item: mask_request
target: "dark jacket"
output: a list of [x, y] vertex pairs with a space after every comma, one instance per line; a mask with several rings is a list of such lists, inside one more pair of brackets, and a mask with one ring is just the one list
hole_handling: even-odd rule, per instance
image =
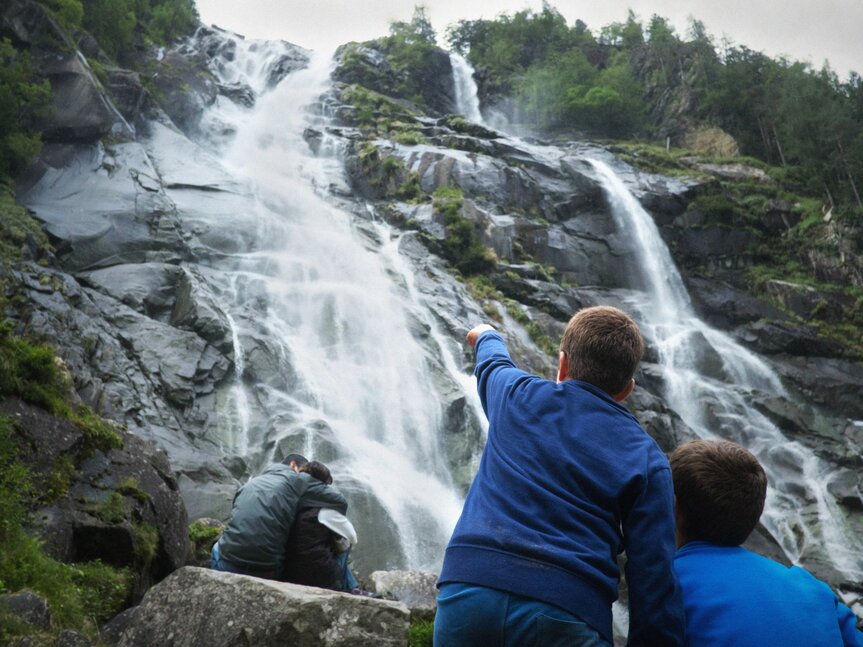
[[612, 638], [612, 602], [617, 598], [619, 577], [617, 557], [624, 548], [627, 553], [626, 578], [629, 589], [631, 645], [682, 645], [684, 628], [683, 604], [672, 566], [674, 551], [673, 491], [669, 464], [663, 452], [627, 410], [600, 389], [581, 381], [550, 382], [519, 370], [511, 360], [501, 337], [492, 331], [481, 334], [476, 345], [478, 392], [489, 422], [488, 437], [478, 471], [445, 554], [439, 583], [458, 582], [493, 588], [559, 606], [587, 622], [610, 642]]
[[320, 507], [331, 508], [343, 514], [347, 511], [347, 504], [342, 494], [333, 486], [326, 485], [306, 473], [296, 473], [288, 465], [276, 464], [271, 466], [260, 475], [250, 480], [237, 492], [233, 503], [232, 516], [219, 542], [220, 557], [231, 563], [252, 571], [281, 571], [284, 561], [286, 541], [298, 510], [307, 507]]
[[345, 586], [343, 569], [337, 562], [334, 542], [335, 537], [333, 532], [318, 521], [319, 508], [308, 508], [298, 512], [287, 541], [285, 566], [282, 579], [287, 582], [336, 590], [344, 590]]

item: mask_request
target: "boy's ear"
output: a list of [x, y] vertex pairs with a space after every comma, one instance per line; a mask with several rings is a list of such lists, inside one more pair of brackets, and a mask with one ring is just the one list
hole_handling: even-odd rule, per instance
[[557, 378], [557, 382], [560, 383], [569, 379], [568, 373], [569, 371], [569, 362], [568, 358], [564, 352], [560, 350], [559, 357], [559, 365]]
[[632, 377], [629, 382], [625, 388], [620, 392], [613, 397], [614, 400], [619, 403], [623, 402], [631, 393], [635, 386], [635, 381]]

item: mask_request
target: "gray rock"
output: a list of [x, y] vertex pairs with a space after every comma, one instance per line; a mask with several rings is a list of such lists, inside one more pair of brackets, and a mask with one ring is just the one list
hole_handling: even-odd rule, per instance
[[107, 622], [100, 628], [100, 638], [103, 643], [110, 647], [116, 647], [124, 631], [128, 628], [137, 612], [138, 607], [134, 606], [122, 611]]
[[77, 631], [67, 629], [60, 632], [57, 642], [57, 647], [93, 647], [93, 643], [87, 638]]
[[74, 45], [68, 35], [53, 17], [40, 3], [29, 0], [15, 0], [4, 4], [0, 25], [4, 36], [11, 37], [16, 41], [33, 48], [38, 44], [47, 48], [57, 48], [69, 51], [74, 49]]
[[83, 285], [93, 288], [120, 301], [134, 310], [151, 318], [164, 321], [168, 319], [168, 315], [174, 307], [179, 282], [183, 274], [182, 269], [177, 265], [162, 263], [141, 263], [137, 264], [121, 264], [94, 271], [81, 273], [76, 276]]
[[827, 486], [828, 490], [840, 503], [848, 508], [863, 512], [863, 493], [861, 493], [861, 481], [859, 472], [849, 469], [842, 469], [833, 474]]
[[438, 591], [436, 585], [438, 574], [433, 572], [421, 571], [374, 571], [364, 581], [365, 587], [371, 592], [379, 594], [385, 599], [394, 600], [405, 604], [410, 611], [412, 621], [421, 620], [432, 620], [435, 614]]
[[177, 260], [187, 255], [186, 245], [181, 236], [174, 206], [161, 189], [159, 177], [142, 146], [136, 143], [111, 145], [46, 145], [43, 149], [39, 162], [24, 179], [19, 195], [19, 201], [33, 211], [55, 242], [58, 257], [65, 268], [72, 271], [93, 269], [124, 263]]
[[770, 303], [719, 279], [698, 274], [691, 274], [686, 277], [686, 284], [699, 315], [708, 322], [722, 329], [734, 328], [740, 324], [752, 323], [762, 319], [777, 320], [782, 321], [788, 319], [787, 315]]
[[0, 609], [10, 614], [22, 622], [44, 630], [50, 629], [51, 623], [51, 613], [45, 600], [41, 597], [29, 591], [14, 593], [0, 594]]
[[846, 320], [854, 307], [855, 301], [853, 296], [837, 291], [830, 292], [803, 285], [784, 281], [772, 280], [766, 282], [764, 286], [766, 292], [778, 301], [786, 309], [806, 320], [815, 318], [834, 323], [840, 323]]
[[736, 336], [745, 344], [755, 348], [758, 352], [769, 355], [784, 353], [805, 357], [843, 358], [853, 355], [850, 349], [839, 341], [821, 336], [816, 329], [786, 321], [758, 321], [742, 326], [735, 331]]
[[39, 125], [46, 142], [92, 142], [108, 134], [118, 137], [130, 138], [134, 135], [132, 129], [105, 93], [83, 56], [78, 52], [61, 57], [47, 56], [40, 66], [40, 71], [50, 80], [53, 100], [53, 108]]
[[145, 89], [137, 72], [108, 65], [105, 69], [107, 78], [106, 87], [116, 107], [130, 126], [135, 126], [140, 116], [142, 107], [148, 93]]
[[154, 645], [173, 647], [254, 645], [260, 647], [291, 645], [298, 647], [370, 647], [405, 645], [407, 638], [409, 612], [403, 604], [204, 569], [186, 567], [173, 574], [148, 592], [118, 643], [119, 647], [150, 647]]

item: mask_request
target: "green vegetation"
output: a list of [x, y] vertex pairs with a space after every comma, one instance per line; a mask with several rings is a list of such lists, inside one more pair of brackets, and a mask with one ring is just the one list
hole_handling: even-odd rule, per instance
[[483, 311], [496, 321], [500, 322], [504, 321], [497, 308], [491, 301], [502, 302], [508, 315], [523, 327], [535, 344], [544, 352], [552, 356], [556, 356], [559, 350], [559, 346], [543, 332], [541, 326], [531, 319], [521, 304], [514, 299], [506, 297], [501, 291], [497, 289], [488, 277], [480, 275], [469, 277], [466, 283], [474, 299], [483, 304]]
[[463, 202], [463, 195], [460, 189], [456, 187], [442, 186], [437, 188], [433, 197], [433, 207], [436, 213], [440, 214], [447, 229], [446, 238], [441, 242], [442, 254], [457, 270], [466, 275], [482, 274], [491, 271], [496, 265], [497, 259], [493, 251], [481, 243], [472, 222], [462, 216]]
[[[91, 637], [96, 637], [97, 623], [107, 620], [124, 607], [131, 591], [132, 577], [128, 570], [114, 568], [97, 561], [81, 564], [66, 564], [58, 562], [45, 555], [39, 541], [25, 532], [28, 517], [27, 506], [36, 494], [32, 476], [18, 458], [19, 452], [12, 422], [0, 416], [0, 523], [0, 593], [28, 589], [46, 598], [52, 613], [52, 622], [57, 631], [68, 628], [76, 629]], [[32, 635], [32, 628], [0, 613], [0, 643], [8, 644], [15, 635]]]
[[82, 27], [91, 33], [108, 56], [117, 60], [126, 60], [140, 43], [140, 37], [157, 44], [166, 44], [193, 31], [198, 21], [198, 15], [193, 0], [41, 0], [43, 4], [55, 14], [62, 24], [68, 28]]
[[91, 448], [104, 450], [122, 446], [122, 440], [109, 424], [83, 405], [77, 406], [70, 405], [67, 398], [70, 389], [68, 378], [53, 350], [45, 345], [31, 343], [14, 335], [11, 322], [5, 322], [0, 325], [0, 396], [13, 395], [42, 408], [59, 417], [73, 421], [84, 433]]
[[[35, 77], [32, 63], [28, 51], [15, 49], [9, 40], [4, 38], [0, 42], [0, 182], [4, 181], [5, 177], [16, 175], [22, 171], [41, 148], [40, 134], [36, 129], [38, 118], [46, 112], [51, 96], [50, 86], [46, 80], [38, 81]], [[4, 186], [0, 198], [5, 199], [6, 190]]]
[[491, 20], [462, 21], [448, 29], [449, 45], [466, 55], [483, 76], [483, 91], [490, 102], [507, 96], [515, 99], [513, 119], [532, 128], [583, 130], [596, 137], [663, 139], [670, 133], [679, 145], [710, 147], [731, 155], [731, 143], [722, 139], [725, 133], [730, 134], [743, 154], [782, 168], [783, 179], [794, 186], [795, 192], [818, 197], [837, 207], [854, 207], [856, 217], [863, 217], [860, 182], [863, 177], [863, 79], [855, 72], [844, 82], [826, 65], [817, 71], [808, 64], [772, 57], [726, 42], [718, 49], [702, 23], [692, 20], [687, 35], [678, 35], [665, 18], [653, 14], [645, 24], [630, 11], [625, 21], [608, 25], [595, 34], [580, 20], [569, 26], [562, 14], [546, 3], [540, 11], [525, 10]]
[[549, 337], [544, 333], [539, 325], [531, 319], [520, 304], [516, 301], [512, 299], [504, 299], [507, 312], [512, 318], [524, 327], [529, 336], [542, 351], [549, 355], [556, 356], [559, 350], [559, 346]]
[[409, 627], [408, 640], [408, 647], [432, 647], [433, 643], [434, 621], [417, 621], [411, 623]]
[[416, 112], [397, 103], [392, 99], [384, 95], [359, 85], [353, 84], [341, 89], [341, 99], [356, 108], [356, 112], [353, 118], [354, 123], [366, 130], [368, 135], [372, 137], [386, 137], [407, 145], [413, 145], [425, 142], [425, 137], [419, 130], [419, 124], [416, 120]]
[[11, 182], [0, 178], [0, 259], [13, 261], [22, 259], [22, 247], [28, 242], [35, 245], [37, 254], [46, 255], [53, 251], [46, 235], [37, 221], [31, 217], [26, 209], [17, 204]]
[[426, 105], [435, 99], [426, 94], [433, 85], [434, 77], [438, 74], [438, 70], [433, 64], [432, 50], [436, 47], [436, 36], [423, 7], [417, 6], [411, 22], [393, 22], [390, 26], [390, 35], [380, 41], [392, 68], [392, 95], [408, 98], [418, 105]]

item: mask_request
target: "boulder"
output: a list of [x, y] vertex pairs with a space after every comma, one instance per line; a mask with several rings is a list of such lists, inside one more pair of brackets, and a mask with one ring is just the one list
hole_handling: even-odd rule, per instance
[[436, 585], [438, 574], [433, 572], [421, 571], [375, 571], [368, 576], [364, 582], [366, 589], [386, 599], [398, 601], [406, 605], [410, 611], [412, 621], [419, 620], [432, 620], [435, 614], [438, 591]]
[[105, 623], [100, 629], [100, 638], [103, 643], [111, 647], [116, 647], [122, 635], [131, 623], [139, 607], [135, 606], [124, 610]]
[[399, 646], [406, 645], [410, 611], [403, 604], [314, 588], [192, 567], [184, 567], [167, 578], [148, 592], [119, 641], [119, 647], [192, 647], [200, 645], [211, 647], [232, 647], [238, 645], [253, 645], [257, 647], [338, 647], [362, 647]]
[[45, 600], [41, 597], [28, 591], [14, 593], [0, 594], [0, 611], [7, 613], [24, 623], [40, 629], [47, 630], [51, 627], [51, 613]]

